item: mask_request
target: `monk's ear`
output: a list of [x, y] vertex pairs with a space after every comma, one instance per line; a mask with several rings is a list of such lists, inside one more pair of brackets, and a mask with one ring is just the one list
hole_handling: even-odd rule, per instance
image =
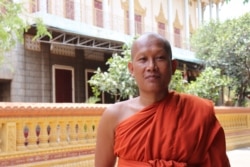
[[132, 77], [133, 77], [134, 73], [133, 75], [133, 66], [131, 61], [129, 61], [128, 65], [128, 69]]
[[174, 60], [171, 61], [172, 65], [172, 74], [173, 76], [176, 70], [178, 65], [178, 61], [174, 59]]

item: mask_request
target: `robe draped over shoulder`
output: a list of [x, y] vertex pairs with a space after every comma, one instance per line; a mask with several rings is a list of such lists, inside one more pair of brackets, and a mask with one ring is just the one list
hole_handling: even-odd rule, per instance
[[175, 92], [170, 92], [165, 99], [149, 106], [123, 121], [116, 127], [115, 134], [114, 154], [118, 156], [118, 167], [125, 167], [179, 167], [229, 167], [230, 165], [226, 153], [225, 136], [224, 131], [216, 118], [214, 111], [214, 107], [211, 101], [199, 98], [195, 96], [183, 94], [179, 94]]

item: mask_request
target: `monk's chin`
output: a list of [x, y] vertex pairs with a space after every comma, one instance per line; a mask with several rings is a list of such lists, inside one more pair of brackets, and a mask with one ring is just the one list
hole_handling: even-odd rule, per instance
[[159, 86], [155, 86], [153, 87], [149, 87], [146, 89], [143, 90], [146, 91], [148, 93], [159, 94], [163, 94], [168, 91], [167, 87], [163, 88], [165, 87]]

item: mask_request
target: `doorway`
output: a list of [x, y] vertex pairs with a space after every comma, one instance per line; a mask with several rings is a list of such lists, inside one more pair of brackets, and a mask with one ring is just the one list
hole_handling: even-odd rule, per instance
[[68, 66], [54, 65], [53, 68], [53, 102], [58, 103], [73, 103], [74, 101], [74, 70], [72, 67]]

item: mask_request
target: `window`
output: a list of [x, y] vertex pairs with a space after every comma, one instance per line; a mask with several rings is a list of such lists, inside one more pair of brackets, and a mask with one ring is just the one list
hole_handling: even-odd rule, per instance
[[99, 0], [94, 0], [94, 13], [95, 21], [95, 25], [99, 27], [103, 27], [103, 6], [102, 2], [98, 1]]
[[24, 36], [24, 43], [25, 49], [36, 51], [41, 51], [41, 49], [40, 42], [39, 42], [35, 40], [31, 40], [35, 37], [34, 36], [26, 34]]
[[51, 4], [51, 0], [47, 0], [46, 3], [47, 9], [47, 13], [52, 13], [52, 9], [50, 8], [52, 8]]
[[74, 0], [65, 0], [65, 16], [66, 18], [74, 20]]
[[39, 0], [31, 0], [31, 13], [34, 13], [39, 11]]
[[128, 34], [130, 34], [130, 24], [129, 17], [129, 13], [130, 12], [126, 11], [126, 19], [125, 20], [126, 24], [125, 22], [126, 28], [125, 33]]
[[159, 34], [164, 37], [165, 37], [166, 32], [164, 31], [166, 31], [165, 28], [165, 24], [160, 22], [158, 22], [158, 34]]
[[11, 81], [9, 80], [0, 80], [0, 101], [3, 102], [10, 102], [10, 100], [11, 94], [10, 96], [11, 88], [10, 90]]
[[135, 33], [138, 34], [142, 34], [142, 16], [137, 14], [135, 14]]
[[[128, 34], [134, 35], [139, 34], [137, 35], [142, 34], [144, 26], [143, 24], [144, 22], [144, 17], [146, 14], [146, 9], [143, 8], [140, 4], [139, 0], [135, 0], [131, 3], [134, 3], [134, 9], [130, 9], [130, 1], [126, 0], [126, 1], [121, 2], [122, 8], [124, 11], [124, 23], [125, 33]], [[132, 12], [134, 16], [130, 15]], [[134, 25], [131, 25], [132, 21]], [[130, 11], [131, 10], [133, 11]], [[134, 20], [131, 20], [132, 19]]]
[[[134, 18], [135, 22], [135, 34], [142, 34], [142, 16], [138, 14], [135, 14]], [[127, 10], [126, 13], [126, 33], [129, 34], [130, 34], [130, 23], [131, 25], [129, 18], [129, 14]]]
[[174, 43], [175, 47], [181, 48], [181, 36], [180, 29], [176, 28], [174, 28]]

